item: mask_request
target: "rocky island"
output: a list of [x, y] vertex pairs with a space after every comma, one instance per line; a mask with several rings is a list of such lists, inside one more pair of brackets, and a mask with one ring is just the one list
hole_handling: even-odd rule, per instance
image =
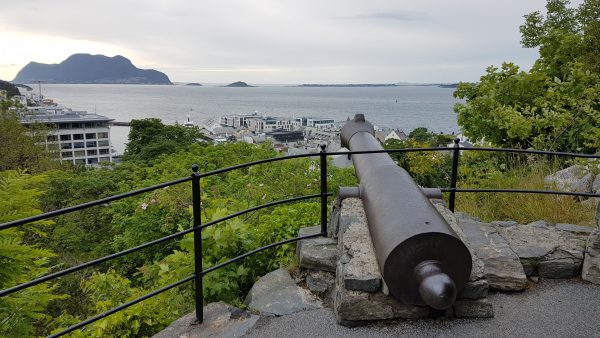
[[80, 84], [159, 84], [172, 85], [168, 76], [161, 72], [150, 69], [140, 69], [133, 65], [129, 59], [119, 55], [113, 57], [109, 57], [102, 55], [80, 54], [74, 54], [58, 64], [47, 64], [31, 62], [19, 71], [13, 82], [20, 83], [30, 83], [40, 81], [51, 83]]
[[245, 82], [239, 81], [235, 82], [234, 82], [227, 85], [224, 87], [255, 87], [250, 85], [249, 85]]

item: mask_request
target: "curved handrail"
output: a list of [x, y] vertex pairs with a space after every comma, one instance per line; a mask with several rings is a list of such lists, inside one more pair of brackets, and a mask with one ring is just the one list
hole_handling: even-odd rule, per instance
[[[56, 272], [35, 279], [0, 291], [0, 297], [4, 297], [13, 293], [39, 284], [68, 274], [82, 270], [89, 267], [97, 265], [102, 263], [140, 250], [187, 234], [192, 232], [196, 229], [192, 228], [181, 231], [143, 244], [109, 255]], [[282, 204], [319, 197], [321, 197], [321, 194], [305, 195], [284, 200], [275, 201], [241, 211], [203, 224], [201, 229], [227, 220], [250, 212], [269, 207]]]
[[[456, 144], [454, 147], [440, 147], [389, 149], [366, 151], [325, 152], [276, 157], [254, 161], [201, 173], [196, 172], [191, 176], [116, 195], [26, 218], [0, 224], [0, 231], [6, 229], [49, 218], [107, 203], [162, 188], [219, 174], [256, 165], [293, 159], [320, 156], [322, 161], [328, 155], [350, 155], [382, 153], [401, 153], [439, 151], [454, 151], [455, 155], [459, 149]], [[107, 261], [184, 235], [250, 212], [273, 206], [307, 199], [320, 197], [323, 204], [327, 197], [333, 195], [325, 190], [318, 194], [295, 197], [283, 200], [275, 201], [243, 210], [203, 224], [194, 224], [192, 228], [188, 229], [109, 255], [57, 272], [43, 276], [28, 282], [0, 291], [0, 298], [18, 291]], [[142, 301], [178, 286], [184, 283], [198, 278], [197, 273], [97, 315], [50, 336], [55, 337], [68, 333]], [[594, 197], [600, 197], [600, 194], [528, 189], [485, 189], [458, 188], [454, 187], [448, 188], [440, 188], [441, 191], [454, 193], [459, 192], [529, 193], [536, 194], [549, 194]], [[258, 248], [211, 267], [199, 272], [200, 279], [206, 274], [264, 250], [295, 241], [327, 235], [325, 227], [320, 233], [288, 239]], [[460, 150], [533, 154], [585, 158], [600, 158], [600, 155], [532, 150], [527, 149], [489, 148], [460, 148]], [[322, 189], [327, 189], [325, 184]], [[326, 171], [325, 167], [321, 169]]]

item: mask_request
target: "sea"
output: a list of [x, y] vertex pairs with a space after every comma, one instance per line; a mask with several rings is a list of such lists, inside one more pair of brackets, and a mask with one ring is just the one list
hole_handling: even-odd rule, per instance
[[[43, 84], [41, 91], [44, 96], [74, 110], [83, 110], [105, 116], [120, 122], [127, 122], [133, 119], [150, 118], [160, 118], [165, 124], [183, 123], [188, 115], [197, 124], [210, 119], [217, 119], [223, 115], [256, 112], [261, 115], [280, 117], [309, 117], [332, 118], [336, 121], [344, 121], [358, 113], [365, 114], [366, 119], [378, 127], [387, 127], [398, 128], [408, 133], [418, 127], [425, 127], [433, 132], [454, 133], [459, 132], [453, 105], [460, 101], [453, 97], [454, 89], [435, 86], [340, 87], [305, 87], [277, 85], [238, 88], [215, 85], [194, 86], [176, 85], [171, 86], [155, 85], [125, 85]], [[111, 138], [114, 149], [119, 153], [124, 152], [129, 128], [113, 126], [111, 130]], [[34, 84], [33, 88], [37, 91], [38, 87]]]

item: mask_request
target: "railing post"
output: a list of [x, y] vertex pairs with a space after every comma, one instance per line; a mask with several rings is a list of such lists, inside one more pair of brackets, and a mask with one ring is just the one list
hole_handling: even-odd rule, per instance
[[455, 202], [456, 188], [458, 172], [459, 159], [460, 153], [459, 146], [460, 138], [455, 138], [454, 141], [453, 157], [451, 177], [450, 188], [451, 188], [449, 200], [449, 207], [450, 211], [455, 212]]
[[321, 236], [327, 236], [327, 212], [328, 214], [327, 205], [327, 196], [328, 198], [327, 190], [327, 156], [325, 150], [327, 146], [323, 144], [319, 146], [321, 147], [320, 156], [320, 172], [321, 194], [320, 200], [321, 202]]
[[199, 323], [203, 323], [203, 289], [202, 260], [201, 211], [200, 176], [198, 172], [199, 167], [196, 163], [192, 167], [192, 198], [194, 238], [194, 257], [195, 279], [195, 302], [196, 318]]

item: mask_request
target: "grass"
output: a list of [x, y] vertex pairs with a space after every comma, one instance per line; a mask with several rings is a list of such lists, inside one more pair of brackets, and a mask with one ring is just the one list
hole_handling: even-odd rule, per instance
[[[569, 196], [511, 193], [457, 193], [456, 210], [468, 213], [478, 217], [487, 222], [495, 220], [512, 220], [524, 224], [539, 220], [544, 220], [550, 223], [565, 223], [595, 226], [595, 204], [592, 200], [580, 201], [576, 197]], [[544, 187], [544, 177], [555, 172], [557, 168], [546, 163], [537, 162], [523, 168], [501, 173], [494, 173], [474, 184], [468, 182], [458, 183], [459, 188], [527, 189], [543, 189], [560, 190], [555, 188]]]

